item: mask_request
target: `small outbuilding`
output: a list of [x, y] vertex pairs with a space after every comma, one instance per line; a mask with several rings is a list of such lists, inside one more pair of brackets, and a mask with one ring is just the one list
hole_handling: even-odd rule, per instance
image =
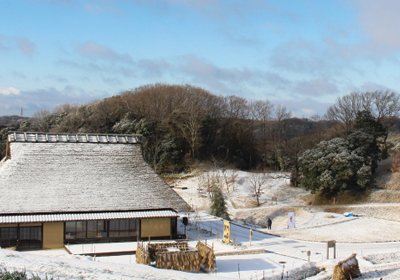
[[8, 134], [6, 156], [0, 163], [0, 247], [17, 247], [17, 249], [62, 248], [65, 244], [130, 241], [146, 239], [174, 239], [177, 235], [177, 222], [178, 212], [192, 211], [188, 204], [143, 160], [139, 135], [91, 134], [65, 134], [14, 132]]

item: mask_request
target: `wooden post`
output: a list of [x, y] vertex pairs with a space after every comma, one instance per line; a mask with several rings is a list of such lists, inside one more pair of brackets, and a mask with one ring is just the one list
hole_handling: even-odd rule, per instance
[[11, 157], [10, 153], [10, 149], [9, 144], [10, 146], [9, 140], [9, 136], [7, 133], [6, 146], [6, 159], [10, 159]]
[[249, 230], [249, 234], [250, 246], [248, 247], [251, 247], [251, 243], [252, 233], [253, 233], [252, 229]]

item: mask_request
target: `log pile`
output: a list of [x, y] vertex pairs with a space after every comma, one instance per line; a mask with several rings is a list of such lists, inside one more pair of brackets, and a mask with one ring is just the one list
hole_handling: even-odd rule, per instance
[[136, 262], [140, 264], [145, 264], [150, 265], [150, 255], [148, 251], [143, 244], [142, 244], [138, 242], [137, 244], [136, 257]]
[[150, 255], [150, 260], [152, 261], [156, 261], [156, 255], [159, 253], [168, 252], [167, 248], [176, 248], [180, 250], [181, 251], [188, 251], [188, 242], [171, 242], [167, 243], [149, 243], [147, 247]]
[[191, 252], [188, 247], [188, 242], [179, 242], [157, 243], [148, 243], [146, 248], [143, 244], [138, 242], [138, 245], [136, 253], [136, 262], [138, 263], [151, 265], [150, 264], [155, 261], [156, 268], [171, 269], [182, 271], [199, 271], [202, 265], [212, 271], [215, 269], [215, 255], [213, 251], [213, 248], [199, 241], [196, 246], [197, 250]]
[[194, 271], [198, 272], [200, 269], [200, 257], [198, 251], [184, 251], [182, 252], [167, 252], [157, 253], [156, 258], [156, 267], [164, 269], [172, 269], [182, 271]]
[[354, 253], [348, 258], [342, 261], [338, 262], [338, 263], [334, 268], [332, 280], [350, 280], [361, 276], [361, 273], [359, 267], [358, 262], [356, 258], [356, 254]]
[[201, 264], [202, 264], [211, 271], [214, 271], [215, 267], [215, 263], [216, 261], [214, 252], [212, 247], [208, 246], [208, 245], [203, 243], [200, 241], [199, 240], [196, 246], [200, 256], [200, 260]]

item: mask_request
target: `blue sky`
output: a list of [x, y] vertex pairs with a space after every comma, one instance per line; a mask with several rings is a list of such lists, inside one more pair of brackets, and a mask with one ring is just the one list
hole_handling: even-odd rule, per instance
[[285, 106], [297, 117], [309, 117], [315, 113], [324, 114], [328, 106], [341, 96], [357, 91], [388, 90], [398, 92], [400, 74], [400, 0], [339, 0], [333, 1], [301, 0], [148, 0], [2, 0], [0, 6], [0, 115], [19, 115], [22, 106], [27, 117], [42, 109], [52, 110], [57, 103], [83, 104], [117, 94], [143, 85], [157, 83], [190, 84], [204, 88], [217, 95], [235, 95], [254, 100], [266, 100]]

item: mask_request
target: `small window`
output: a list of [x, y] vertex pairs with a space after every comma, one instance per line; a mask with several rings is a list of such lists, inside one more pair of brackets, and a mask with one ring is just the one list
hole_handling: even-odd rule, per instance
[[132, 237], [134, 236], [138, 236], [138, 232], [139, 226], [138, 227], [139, 219], [130, 219], [130, 227], [129, 236]]
[[77, 221], [76, 224], [76, 238], [86, 238], [86, 221]]
[[20, 234], [19, 239], [22, 240], [42, 240], [42, 236], [41, 233], [42, 228], [40, 227], [21, 227], [19, 228]]
[[16, 240], [17, 238], [17, 228], [15, 227], [11, 228], [0, 228], [0, 239], [6, 240], [7, 239], [12, 239]]
[[76, 229], [76, 222], [74, 221], [68, 221], [70, 222], [66, 222], [66, 232], [69, 233], [75, 233]]
[[41, 240], [42, 238], [42, 234], [41, 227], [31, 227], [31, 239]]
[[110, 227], [109, 232], [110, 237], [118, 237], [119, 235], [119, 220], [110, 220], [109, 227]]
[[25, 240], [30, 239], [30, 227], [21, 227], [20, 230], [20, 234], [19, 238], [22, 240]]
[[97, 233], [96, 237], [107, 237], [107, 231], [106, 224], [108, 224], [104, 221], [97, 221]]
[[129, 229], [131, 230], [135, 230], [136, 228], [136, 219], [130, 219], [130, 225]]
[[70, 222], [66, 222], [65, 237], [67, 239], [75, 239], [76, 235], [76, 222], [74, 221], [68, 221]]
[[90, 238], [96, 237], [96, 234], [95, 221], [87, 221], [87, 237]]

